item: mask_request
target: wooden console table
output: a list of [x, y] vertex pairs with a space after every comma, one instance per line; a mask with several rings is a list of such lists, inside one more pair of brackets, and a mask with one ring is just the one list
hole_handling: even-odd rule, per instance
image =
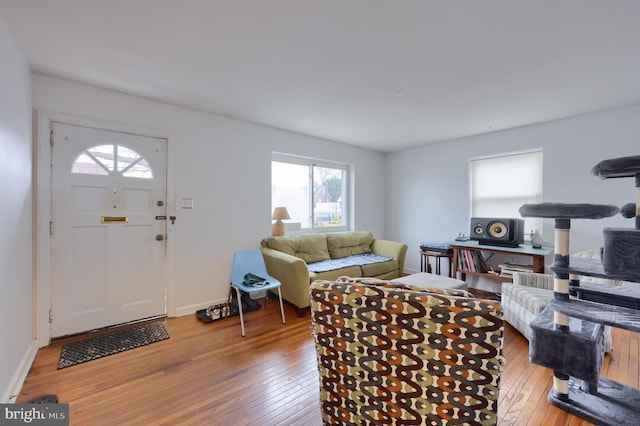
[[518, 247], [507, 247], [479, 244], [473, 239], [468, 241], [455, 241], [450, 243], [454, 251], [453, 256], [454, 273], [453, 278], [457, 278], [460, 272], [461, 278], [464, 282], [467, 274], [489, 278], [504, 281], [512, 281], [511, 277], [506, 277], [484, 272], [476, 272], [461, 268], [459, 258], [461, 250], [471, 250], [483, 252], [498, 253], [503, 253], [513, 255], [524, 256], [532, 258], [533, 272], [538, 273], [544, 273], [545, 268], [544, 257], [554, 252], [554, 246], [543, 246], [540, 248], [534, 248], [529, 245], [521, 245]]

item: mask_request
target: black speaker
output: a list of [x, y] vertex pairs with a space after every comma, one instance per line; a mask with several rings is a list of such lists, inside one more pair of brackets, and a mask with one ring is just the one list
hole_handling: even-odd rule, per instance
[[478, 240], [479, 244], [493, 245], [509, 247], [516, 247], [524, 242], [524, 220], [513, 218], [471, 218], [470, 225], [470, 239], [474, 240]]

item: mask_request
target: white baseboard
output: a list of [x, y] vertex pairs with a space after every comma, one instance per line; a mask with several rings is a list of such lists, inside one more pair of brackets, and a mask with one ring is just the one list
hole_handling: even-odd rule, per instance
[[177, 317], [194, 314], [197, 310], [205, 309], [209, 306], [228, 302], [226, 298], [222, 299], [219, 299], [203, 303], [196, 304], [179, 307], [175, 309], [174, 315], [169, 315]]
[[38, 348], [35, 340], [33, 340], [24, 354], [18, 367], [16, 370], [1, 399], [2, 403], [14, 403], [21, 391], [25, 380], [32, 365], [38, 350]]

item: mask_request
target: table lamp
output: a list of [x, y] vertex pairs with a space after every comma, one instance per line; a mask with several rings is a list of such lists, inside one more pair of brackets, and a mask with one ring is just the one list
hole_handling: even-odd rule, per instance
[[277, 220], [272, 226], [272, 232], [273, 236], [284, 236], [285, 233], [283, 220], [291, 219], [286, 207], [275, 207], [272, 217], [272, 220]]

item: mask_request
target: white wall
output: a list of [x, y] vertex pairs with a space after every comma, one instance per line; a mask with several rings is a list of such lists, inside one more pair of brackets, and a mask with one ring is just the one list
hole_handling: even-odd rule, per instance
[[177, 219], [172, 233], [173, 254], [170, 259], [171, 314], [191, 313], [207, 304], [226, 298], [232, 255], [235, 250], [259, 246], [260, 240], [271, 234], [270, 165], [272, 150], [353, 164], [355, 172], [355, 229], [370, 230], [378, 237], [384, 237], [383, 214], [384, 154], [187, 109], [49, 77], [34, 75], [32, 80], [34, 108], [42, 115], [49, 111], [77, 115], [122, 125], [146, 129], [155, 136], [168, 136], [173, 153], [170, 166], [174, 186], [169, 201], [187, 197], [194, 198], [194, 210], [185, 210], [169, 205], [169, 210], [174, 209]]
[[[389, 238], [403, 241], [410, 245], [405, 268], [415, 271], [420, 269], [418, 249], [421, 242], [451, 242], [458, 232], [469, 232], [469, 217], [468, 164], [471, 157], [542, 147], [544, 159], [544, 202], [613, 204], [618, 206], [635, 201], [634, 179], [620, 179], [602, 180], [591, 175], [590, 169], [603, 159], [640, 154], [640, 105], [601, 112], [431, 145], [389, 154], [386, 162], [387, 176], [385, 229]], [[611, 226], [634, 227], [632, 221], [617, 217], [596, 221], [572, 220], [571, 252], [602, 246], [602, 228]], [[543, 237], [553, 244], [553, 220], [544, 220]]]
[[9, 402], [11, 395], [19, 389], [33, 357], [32, 294], [32, 163], [30, 71], [23, 56], [16, 45], [4, 22], [0, 19], [0, 95], [0, 197], [2, 201], [0, 211], [0, 328], [0, 381], [1, 403]]

